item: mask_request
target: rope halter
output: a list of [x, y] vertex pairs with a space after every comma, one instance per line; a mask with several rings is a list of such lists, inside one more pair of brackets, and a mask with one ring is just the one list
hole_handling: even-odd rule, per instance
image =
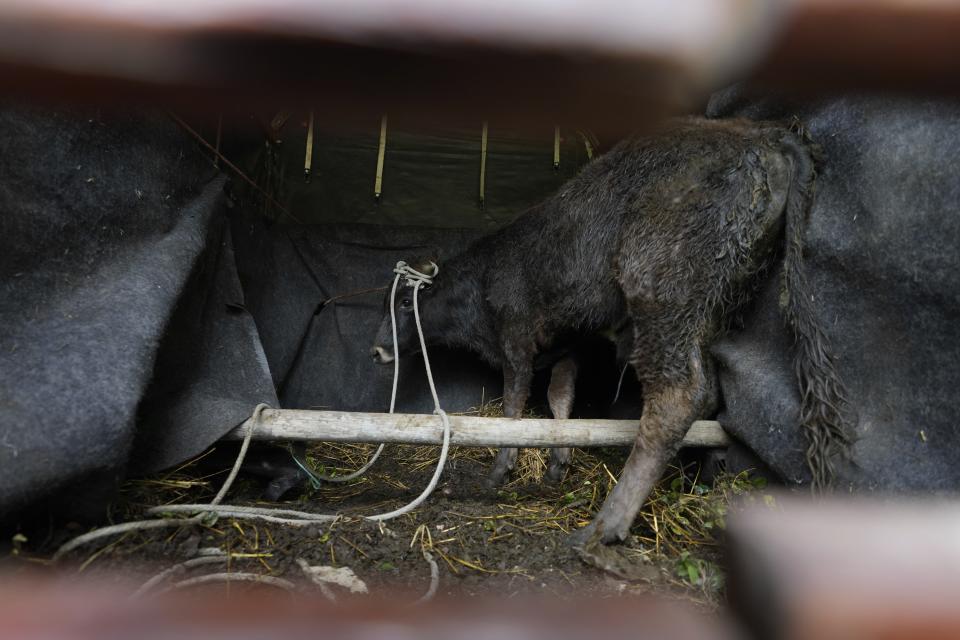
[[428, 263], [432, 269], [432, 273], [428, 274], [417, 270], [402, 260], [398, 261], [393, 271], [399, 278], [403, 278], [405, 285], [415, 288], [418, 284], [424, 286], [429, 286], [433, 284], [433, 279], [439, 274], [439, 268], [437, 264], [432, 261]]

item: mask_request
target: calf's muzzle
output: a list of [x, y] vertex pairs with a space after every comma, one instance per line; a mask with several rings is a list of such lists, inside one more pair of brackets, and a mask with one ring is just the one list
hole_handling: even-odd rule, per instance
[[380, 364], [388, 364], [394, 361], [394, 356], [392, 352], [383, 346], [375, 346], [371, 348], [370, 353], [374, 360], [376, 362]]

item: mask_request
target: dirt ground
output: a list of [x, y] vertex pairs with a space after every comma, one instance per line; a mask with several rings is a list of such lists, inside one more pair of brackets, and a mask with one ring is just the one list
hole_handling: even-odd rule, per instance
[[[759, 483], [745, 475], [719, 478], [709, 485], [698, 480], [695, 469], [671, 469], [645, 506], [627, 542], [610, 548], [603, 557], [583, 556], [565, 544], [567, 533], [587, 523], [613, 485], [628, 451], [617, 449], [576, 451], [570, 469], [559, 486], [539, 481], [546, 467], [546, 450], [523, 451], [513, 481], [499, 489], [489, 489], [484, 481], [495, 451], [486, 449], [453, 449], [436, 492], [416, 511], [381, 525], [348, 516], [386, 512], [410, 501], [429, 483], [440, 448], [391, 445], [367, 474], [351, 482], [311, 488], [284, 504], [259, 502], [263, 484], [254, 477], [239, 477], [225, 503], [285, 507], [346, 516], [335, 523], [300, 527], [226, 518], [195, 526], [129, 533], [96, 541], [72, 551], [54, 567], [48, 559], [59, 545], [85, 530], [78, 525], [57, 531], [39, 546], [28, 538], [17, 541], [7, 563], [23, 570], [68, 572], [136, 587], [161, 570], [214, 549], [226, 556], [221, 566], [205, 565], [180, 573], [163, 584], [216, 571], [252, 573], [308, 584], [298, 559], [312, 566], [349, 567], [373, 595], [417, 600], [431, 584], [431, 569], [422, 551], [429, 551], [439, 567], [439, 596], [547, 594], [562, 598], [587, 594], [600, 597], [656, 592], [677, 595], [709, 610], [723, 602], [723, 582], [718, 545], [731, 500], [757, 497]], [[128, 480], [110, 512], [114, 522], [142, 519], [147, 506], [209, 501], [222, 484], [227, 469], [213, 468], [204, 457], [160, 476]], [[363, 464], [373, 446], [324, 444], [312, 447], [307, 461], [320, 472], [341, 475]], [[340, 596], [352, 597], [337, 586]]]

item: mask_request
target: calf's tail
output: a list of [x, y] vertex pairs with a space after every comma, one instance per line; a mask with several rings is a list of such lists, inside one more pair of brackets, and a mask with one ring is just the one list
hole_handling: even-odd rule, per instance
[[837, 372], [829, 341], [818, 320], [814, 306], [814, 297], [803, 266], [804, 238], [807, 217], [813, 197], [816, 169], [810, 153], [800, 141], [788, 134], [783, 141], [785, 154], [793, 161], [793, 175], [785, 213], [785, 245], [783, 279], [781, 286], [780, 305], [795, 339], [794, 368], [801, 398], [800, 422], [808, 441], [806, 460], [811, 472], [814, 492], [820, 492], [830, 486], [834, 473], [834, 462], [838, 457], [847, 458], [852, 440], [852, 428], [848, 418], [850, 414], [846, 390]]

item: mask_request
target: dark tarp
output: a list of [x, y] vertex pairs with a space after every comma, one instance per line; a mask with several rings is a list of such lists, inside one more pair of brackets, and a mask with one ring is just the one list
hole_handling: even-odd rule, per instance
[[230, 225], [219, 215], [210, 231], [207, 247], [188, 282], [158, 349], [153, 379], [145, 394], [139, 409], [137, 435], [133, 454], [137, 472], [157, 470], [177, 463], [202, 451], [225, 432], [249, 416], [253, 405], [263, 402], [275, 407], [279, 405], [257, 325], [245, 308], [245, 295], [238, 277]]
[[[839, 356], [838, 370], [846, 382], [858, 420], [852, 464], [842, 466], [840, 479], [862, 489], [919, 490], [955, 490], [960, 488], [960, 310], [960, 105], [884, 98], [847, 98], [804, 105], [776, 99], [754, 100], [737, 87], [713, 98], [710, 115], [798, 121], [824, 152], [806, 236], [806, 263], [820, 318]], [[719, 418], [726, 428], [785, 480], [799, 482], [808, 479], [803, 453], [806, 444], [797, 428], [798, 398], [791, 366], [791, 343], [778, 312], [779, 274], [775, 274], [743, 317], [743, 326], [714, 348], [722, 366], [722, 390], [727, 408]]]
[[[195, 333], [181, 335], [190, 350], [212, 355], [219, 348], [254, 355], [257, 332], [249, 317], [213, 304], [217, 298], [231, 299], [239, 289], [230, 287], [229, 239], [222, 235], [222, 178], [166, 117], [96, 112], [7, 109], [0, 111], [0, 392], [0, 516], [50, 497], [66, 510], [82, 511], [102, 506], [105, 495], [125, 472], [134, 440], [136, 411], [152, 377], [158, 344], [164, 341], [173, 310], [187, 287], [188, 294], [174, 324]], [[207, 357], [204, 384], [171, 392], [168, 422], [179, 414], [191, 424], [236, 422], [249, 413], [251, 403], [275, 399], [267, 378], [238, 380], [226, 366], [239, 357], [234, 353]], [[177, 373], [188, 380], [199, 364], [193, 359]], [[218, 287], [201, 286], [204, 279]]]

